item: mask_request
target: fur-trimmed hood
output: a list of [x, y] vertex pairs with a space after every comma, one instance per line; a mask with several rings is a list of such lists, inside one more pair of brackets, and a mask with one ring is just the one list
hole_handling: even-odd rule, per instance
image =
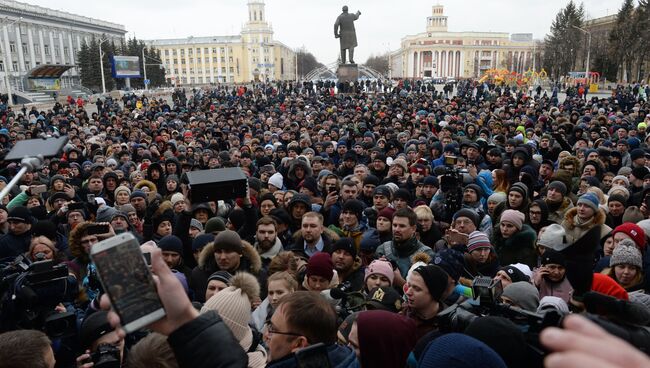
[[[248, 242], [244, 240], [241, 240], [243, 248], [242, 257], [240, 263], [239, 270], [246, 271], [256, 275], [260, 272], [262, 265], [261, 257], [252, 245]], [[214, 255], [214, 242], [210, 242], [204, 247], [199, 256], [198, 264], [200, 268], [207, 270], [218, 269]], [[250, 269], [246, 269], [247, 266]]]
[[[578, 207], [573, 207], [567, 211], [564, 217], [564, 220], [562, 224], [565, 228], [570, 229], [580, 225], [575, 225], [575, 216], [577, 215]], [[599, 208], [596, 212], [593, 221], [589, 222], [589, 227], [596, 225], [601, 225], [605, 223], [606, 219], [606, 215], [603, 210]]]
[[157, 186], [152, 182], [148, 180], [141, 180], [134, 186], [134, 190], [137, 189], [139, 189], [146, 186], [147, 187], [148, 187], [150, 192], [157, 192]]
[[[287, 177], [291, 180], [296, 182], [297, 185], [299, 180], [300, 181], [307, 177], [308, 177], [312, 176], [313, 172], [310, 166], [304, 160], [300, 159], [294, 159], [291, 164], [289, 168], [287, 173]], [[305, 172], [305, 177], [301, 179], [297, 179], [295, 176], [295, 170], [298, 166], [302, 167]]]

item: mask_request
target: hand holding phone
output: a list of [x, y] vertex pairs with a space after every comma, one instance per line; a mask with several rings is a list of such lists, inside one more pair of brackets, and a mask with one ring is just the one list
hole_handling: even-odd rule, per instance
[[[151, 263], [156, 285], [157, 293], [165, 309], [166, 316], [148, 326], [153, 330], [167, 336], [183, 325], [198, 317], [199, 313], [192, 305], [180, 282], [172, 272], [165, 262], [162, 256], [162, 252], [159, 248], [151, 249]], [[116, 330], [120, 336], [125, 337], [126, 333], [121, 325], [119, 315], [113, 310], [109, 310], [108, 319], [110, 323]], [[102, 309], [107, 310], [111, 309], [111, 303], [108, 295], [103, 295], [101, 299], [101, 305]]]

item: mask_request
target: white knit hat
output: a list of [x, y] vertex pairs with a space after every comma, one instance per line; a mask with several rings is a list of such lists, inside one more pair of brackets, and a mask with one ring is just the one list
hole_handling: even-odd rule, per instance
[[282, 189], [283, 187], [283, 175], [278, 172], [277, 172], [271, 176], [268, 181], [268, 184], [272, 185], [278, 188], [278, 189]]
[[184, 195], [181, 193], [176, 193], [171, 196], [171, 202], [174, 206], [179, 202], [184, 201]]
[[566, 232], [564, 227], [558, 224], [551, 224], [540, 231], [539, 237], [537, 241], [537, 244], [557, 251], [561, 251], [568, 247], [569, 245], [566, 238]]
[[217, 312], [225, 323], [230, 329], [242, 348], [247, 351], [250, 347], [252, 343], [252, 331], [248, 324], [251, 320], [251, 305], [253, 300], [259, 298], [260, 288], [258, 281], [253, 275], [245, 272], [240, 272], [231, 278], [229, 287], [220, 291], [207, 300], [201, 310], [201, 314], [213, 310]]

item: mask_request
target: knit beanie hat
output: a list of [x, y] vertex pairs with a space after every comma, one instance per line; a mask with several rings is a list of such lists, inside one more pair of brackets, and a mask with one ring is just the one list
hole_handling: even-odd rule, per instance
[[464, 260], [463, 253], [454, 249], [450, 248], [445, 248], [438, 252], [432, 262], [434, 264], [442, 268], [456, 283], [459, 279], [464, 270]]
[[183, 251], [183, 245], [181, 239], [174, 235], [168, 235], [161, 238], [158, 243], [158, 247], [163, 251], [168, 251], [177, 253], [182, 255]]
[[517, 230], [521, 230], [523, 223], [525, 219], [525, 215], [522, 212], [515, 210], [508, 209], [503, 212], [500, 219], [501, 222], [508, 222], [514, 225], [517, 229]]
[[115, 189], [114, 193], [116, 197], [118, 193], [123, 191], [127, 193], [129, 196], [130, 197], [131, 195], [131, 191], [128, 187], [124, 186], [119, 186]]
[[501, 296], [509, 298], [514, 304], [527, 311], [535, 312], [539, 304], [539, 293], [536, 287], [529, 282], [515, 282], [505, 287]]
[[364, 204], [360, 201], [355, 199], [349, 199], [343, 204], [341, 212], [351, 212], [357, 217], [358, 221], [361, 221], [363, 213], [364, 208]]
[[568, 189], [567, 191], [567, 186], [562, 182], [557, 180], [550, 183], [549, 183], [548, 187], [549, 191], [550, 189], [554, 189], [559, 192], [564, 196], [566, 196]]
[[522, 195], [523, 198], [528, 198], [528, 188], [525, 184], [520, 182], [515, 182], [510, 188], [508, 192], [514, 191], [517, 192]]
[[253, 335], [249, 323], [251, 319], [251, 305], [253, 300], [259, 298], [260, 287], [258, 282], [254, 276], [248, 273], [242, 272], [238, 272], [230, 281], [230, 286], [213, 295], [204, 305], [201, 309], [201, 313], [205, 313], [209, 311], [216, 311], [231, 331], [242, 348], [246, 351], [250, 348], [253, 341]]
[[220, 281], [229, 286], [231, 286], [231, 280], [234, 276], [227, 271], [220, 270], [215, 272], [210, 275], [207, 281], [208, 284], [211, 280], [215, 280]]
[[625, 187], [628, 187], [629, 185], [629, 178], [627, 176], [623, 175], [618, 175], [613, 178], [613, 181], [622, 180], [625, 182]]
[[101, 310], [86, 316], [81, 325], [79, 333], [80, 342], [88, 347], [96, 340], [105, 335], [115, 330], [108, 321], [107, 316], [108, 312]]
[[591, 290], [602, 294], [614, 297], [621, 300], [629, 300], [629, 296], [626, 290], [621, 286], [612, 278], [604, 274], [598, 273], [594, 273], [592, 281]]
[[203, 231], [203, 225], [197, 219], [193, 218], [191, 220], [190, 227], [193, 227], [199, 230], [199, 231]]
[[414, 272], [418, 273], [423, 279], [426, 286], [430, 294], [435, 301], [440, 301], [440, 300], [448, 285], [448, 275], [441, 267], [434, 265], [427, 265], [415, 268]]
[[220, 232], [226, 230], [224, 221], [219, 217], [211, 217], [206, 223], [204, 229], [206, 234], [207, 233]]
[[593, 193], [589, 192], [587, 192], [579, 197], [577, 204], [584, 204], [588, 206], [597, 212], [599, 209], [599, 205], [600, 205], [598, 197]]
[[456, 212], [453, 216], [453, 221], [461, 217], [465, 217], [471, 220], [474, 225], [478, 228], [480, 224], [479, 217], [478, 213], [475, 211], [471, 209], [467, 208], [463, 208]]
[[401, 199], [405, 201], [410, 204], [412, 200], [411, 197], [411, 195], [408, 190], [401, 188], [394, 192], [393, 199]]
[[541, 257], [541, 265], [544, 266], [549, 264], [553, 264], [560, 265], [566, 267], [567, 262], [565, 256], [561, 253], [552, 249], [547, 249]]
[[378, 259], [373, 261], [366, 267], [365, 271], [364, 280], [364, 284], [370, 276], [374, 274], [378, 274], [384, 276], [390, 280], [391, 286], [394, 279], [394, 274], [392, 266], [389, 262], [382, 260]]
[[633, 223], [624, 223], [616, 227], [612, 232], [612, 236], [620, 232], [625, 234], [629, 236], [635, 242], [637, 247], [641, 250], [645, 249], [646, 244], [645, 233], [639, 226]]
[[418, 362], [418, 367], [423, 368], [453, 367], [456, 368], [472, 368], [476, 367], [489, 368], [506, 368], [506, 365], [501, 357], [492, 349], [484, 343], [476, 339], [465, 334], [455, 333], [450, 333], [439, 337], [432, 341], [426, 348]]
[[205, 234], [201, 234], [194, 238], [192, 244], [192, 251], [197, 251], [201, 249], [211, 242], [214, 241], [215, 236], [211, 233], [207, 233]]
[[642, 180], [649, 172], [648, 168], [647, 168], [644, 166], [639, 166], [641, 167], [637, 167], [633, 168], [631, 174], [636, 178]]
[[513, 283], [520, 282], [530, 282], [530, 277], [529, 277], [516, 267], [512, 265], [507, 265], [509, 266], [502, 267], [500, 270], [504, 271], [510, 278]]
[[277, 172], [271, 176], [268, 181], [268, 184], [273, 186], [279, 189], [282, 189], [283, 187], [283, 177], [281, 173]]
[[642, 269], [642, 257], [641, 253], [635, 244], [633, 240], [629, 239], [622, 239], [618, 244], [615, 249], [614, 249], [610, 259], [610, 267], [613, 267], [617, 265], [626, 264], [632, 265]]
[[628, 222], [633, 223], [637, 223], [645, 219], [644, 215], [641, 211], [639, 207], [635, 206], [629, 206], [631, 207], [627, 207], [623, 215], [622, 220], [623, 224]]
[[381, 195], [387, 197], [385, 198], [391, 199], [392, 192], [391, 191], [388, 186], [384, 185], [380, 185], [376, 187], [373, 193], [373, 196], [377, 195]]
[[217, 235], [214, 240], [214, 250], [220, 250], [233, 251], [242, 254], [243, 250], [242, 240], [237, 232], [229, 230], [224, 230]]
[[617, 194], [613, 194], [608, 197], [608, 204], [612, 202], [618, 202], [624, 205], [627, 203], [627, 199], [621, 194], [615, 193]]
[[628, 189], [625, 187], [618, 185], [613, 185], [607, 193], [610, 197], [614, 195], [619, 195], [623, 196], [624, 200], [622, 203], [625, 204], [630, 197], [630, 193]]
[[464, 334], [483, 342], [495, 351], [504, 361], [509, 368], [523, 368], [525, 364], [528, 348], [525, 336], [520, 327], [510, 320], [504, 317], [488, 316], [474, 319], [465, 330]]
[[96, 217], [96, 222], [110, 222], [113, 217], [117, 212], [115, 208], [107, 206], [102, 206], [97, 210]]
[[569, 313], [569, 309], [567, 303], [562, 299], [558, 297], [552, 296], [544, 296], [540, 301], [537, 311], [537, 313], [543, 314], [551, 310], [554, 310], [560, 312], [560, 314], [564, 315]]
[[380, 233], [375, 229], [371, 228], [364, 232], [361, 237], [361, 241], [359, 243], [359, 250], [367, 252], [371, 252], [373, 254], [381, 243]]
[[128, 214], [128, 213], [132, 213], [136, 212], [135, 208], [133, 205], [129, 204], [120, 205], [120, 206], [116, 208], [121, 212]]
[[329, 281], [331, 281], [334, 275], [334, 266], [331, 257], [328, 253], [318, 252], [310, 257], [307, 264], [306, 269], [306, 276], [319, 276], [324, 278]]
[[145, 199], [146, 202], [147, 198], [147, 194], [144, 192], [140, 190], [135, 190], [131, 193], [130, 198], [130, 199], [137, 198], [137, 197]]
[[331, 250], [331, 254], [338, 250], [343, 250], [347, 252], [352, 255], [353, 258], [356, 258], [357, 254], [357, 250], [351, 238], [341, 238], [335, 242], [332, 246]]
[[386, 207], [380, 211], [379, 212], [377, 216], [379, 219], [379, 217], [383, 217], [388, 219], [392, 222], [394, 214], [396, 211], [394, 208], [390, 207]]
[[537, 244], [557, 251], [561, 251], [569, 246], [566, 237], [566, 231], [564, 227], [558, 224], [552, 224], [545, 227], [540, 231], [538, 239]]
[[467, 249], [468, 253], [472, 253], [475, 250], [486, 248], [492, 248], [492, 246], [487, 235], [480, 231], [474, 231], [469, 234], [467, 245]]
[[487, 202], [490, 203], [490, 202], [499, 204], [505, 202], [507, 198], [507, 196], [505, 193], [501, 192], [494, 192], [493, 194], [489, 196]]
[[178, 202], [182, 202], [185, 199], [183, 194], [181, 193], [174, 193], [171, 197], [171, 204], [175, 206]]
[[241, 229], [244, 225], [246, 221], [246, 215], [243, 209], [239, 208], [234, 208], [230, 213], [228, 216], [228, 221], [233, 225], [235, 229]]
[[381, 183], [380, 182], [379, 178], [374, 175], [370, 174], [364, 178], [363, 183], [365, 185], [373, 185], [377, 186]]

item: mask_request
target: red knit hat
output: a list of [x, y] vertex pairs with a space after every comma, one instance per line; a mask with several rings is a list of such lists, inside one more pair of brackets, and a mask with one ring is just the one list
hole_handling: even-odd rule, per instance
[[620, 232], [625, 234], [632, 238], [636, 244], [637, 248], [643, 252], [646, 246], [645, 232], [642, 228], [635, 224], [630, 222], [627, 222], [622, 224], [615, 228], [612, 232], [612, 236]]
[[593, 291], [610, 296], [623, 300], [630, 300], [627, 291], [614, 280], [610, 277], [604, 274], [594, 273], [592, 283], [592, 291]]
[[328, 253], [320, 252], [315, 254], [310, 257], [306, 267], [306, 273], [307, 277], [314, 275], [315, 276], [320, 276], [330, 281], [332, 280], [334, 273], [333, 274], [334, 266], [331, 257]]

